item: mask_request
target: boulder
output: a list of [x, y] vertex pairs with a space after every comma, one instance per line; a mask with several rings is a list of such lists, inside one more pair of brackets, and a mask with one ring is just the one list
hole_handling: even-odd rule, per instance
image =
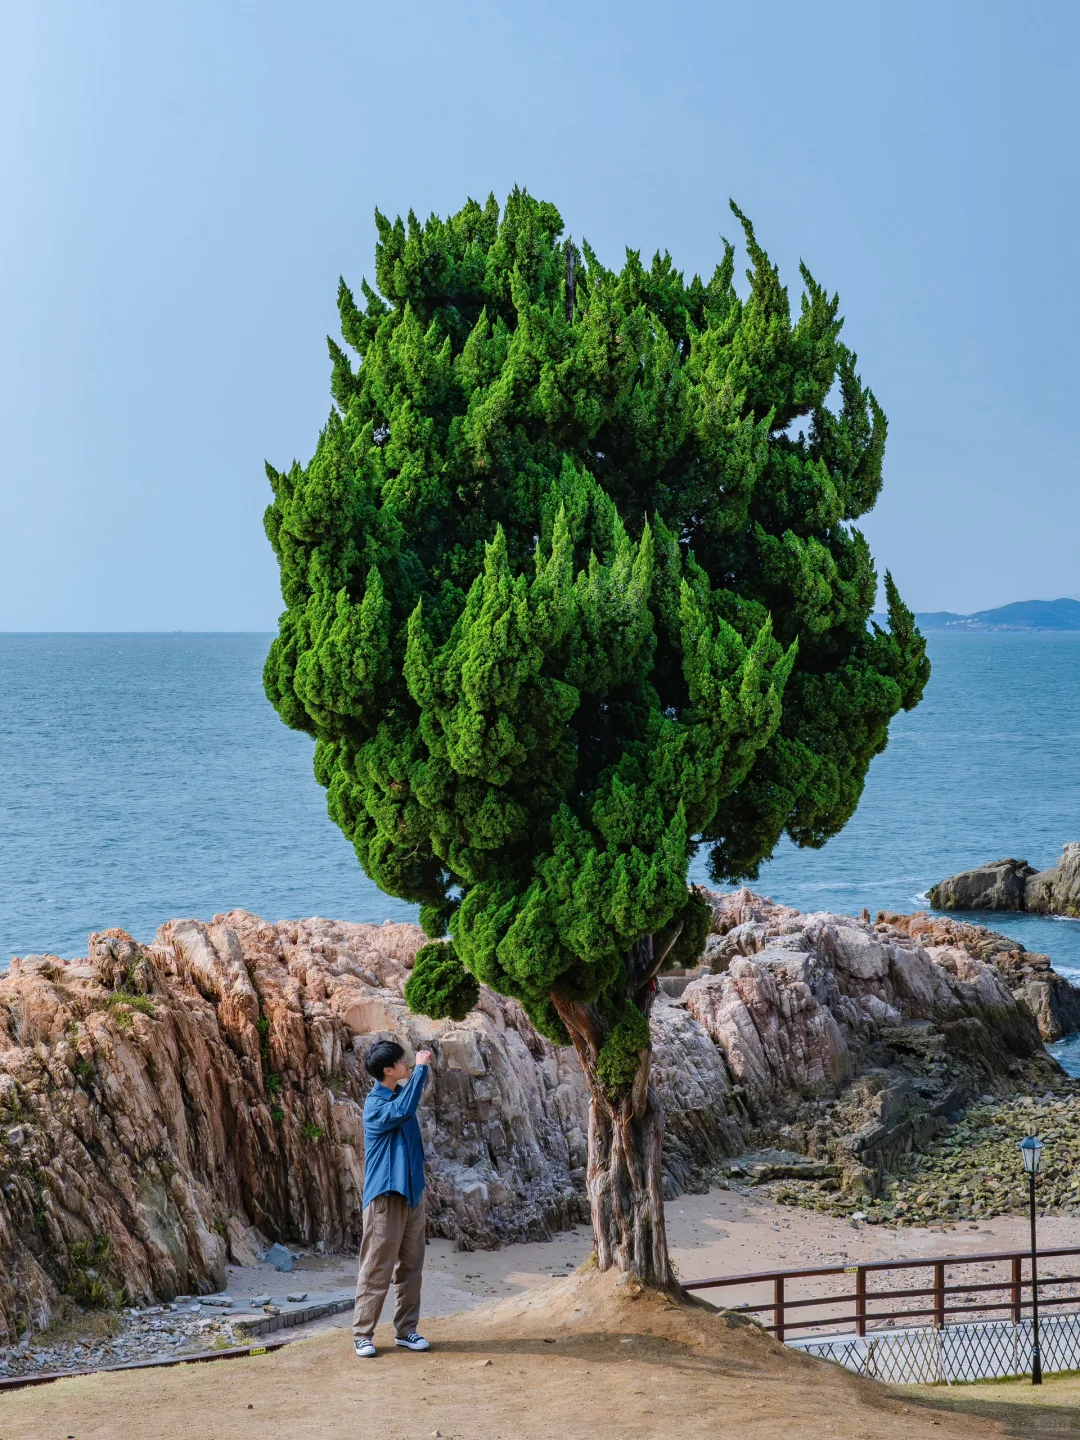
[[1057, 865], [1038, 872], [1025, 861], [1004, 859], [952, 876], [930, 889], [928, 899], [936, 910], [1000, 910], [1080, 917], [1080, 842], [1066, 843]]
[[1056, 866], [1028, 877], [1025, 889], [1025, 908], [1030, 912], [1075, 917], [1080, 916], [1080, 843], [1073, 842], [1064, 845], [1062, 857]]
[[1025, 889], [1029, 877], [1035, 876], [1036, 872], [1026, 861], [1005, 858], [968, 871], [961, 872], [940, 882], [929, 890], [929, 901], [936, 910], [955, 910], [1022, 911], [1026, 908]]

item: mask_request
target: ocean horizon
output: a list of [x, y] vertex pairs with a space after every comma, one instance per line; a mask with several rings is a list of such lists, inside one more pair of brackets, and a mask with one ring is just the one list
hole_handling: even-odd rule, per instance
[[[283, 726], [262, 693], [261, 670], [273, 632], [6, 632], [0, 640], [0, 969], [15, 955], [51, 953], [68, 958], [84, 954], [89, 932], [118, 925], [145, 942], [165, 920], [243, 908], [272, 920], [313, 915], [356, 921], [415, 919], [416, 907], [382, 894], [362, 873], [350, 846], [325, 813], [325, 795], [312, 776], [312, 740]], [[1065, 841], [1080, 838], [1080, 638], [1077, 632], [928, 634], [934, 672], [922, 705], [894, 722], [887, 750], [873, 761], [859, 809], [847, 828], [820, 850], [798, 850], [785, 840], [751, 887], [799, 909], [850, 912], [925, 909], [927, 888], [950, 873], [1006, 854], [1042, 867], [1055, 862]], [[1059, 970], [1080, 981], [1080, 922], [1031, 916], [975, 916], [1049, 956]], [[691, 878], [709, 883], [705, 855], [692, 863]]]

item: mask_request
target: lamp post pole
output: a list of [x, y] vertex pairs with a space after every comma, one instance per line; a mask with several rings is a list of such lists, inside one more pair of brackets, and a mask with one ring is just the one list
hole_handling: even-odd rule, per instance
[[1043, 1145], [1036, 1137], [1028, 1136], [1021, 1142], [1020, 1147], [1029, 1182], [1030, 1243], [1031, 1255], [1032, 1317], [1032, 1354], [1031, 1377], [1032, 1385], [1042, 1385], [1042, 1377], [1039, 1332], [1036, 1225], [1036, 1176], [1040, 1167]]
[[1029, 1175], [1031, 1256], [1033, 1341], [1032, 1346], [1032, 1385], [1042, 1385], [1042, 1378], [1039, 1333], [1037, 1260], [1036, 1233], [1036, 1175], [1033, 1169]]

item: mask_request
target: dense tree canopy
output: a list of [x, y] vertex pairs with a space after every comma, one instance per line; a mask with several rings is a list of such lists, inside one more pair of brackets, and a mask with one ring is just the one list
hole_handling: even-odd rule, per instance
[[886, 420], [840, 337], [838, 305], [803, 267], [805, 292], [795, 321], [777, 272], [737, 210], [750, 260], [747, 294], [738, 293], [732, 244], [709, 280], [685, 280], [665, 254], [646, 268], [633, 251], [617, 273], [566, 241], [557, 209], [516, 190], [504, 206], [471, 202], [451, 218], [392, 222], [377, 214], [376, 289], [363, 282], [363, 306], [340, 284], [341, 331], [356, 360], [331, 341], [333, 410], [309, 465], [268, 472], [275, 496], [265, 515], [287, 606], [265, 668], [266, 691], [285, 722], [316, 737], [315, 772], [365, 871], [382, 890], [419, 904], [428, 935], [453, 938], [422, 949], [406, 993], [414, 1009], [460, 1017], [476, 1000], [478, 980], [519, 999], [546, 1034], [566, 1039], [557, 1001], [588, 1005], [607, 1018], [600, 1076], [611, 1089], [633, 1082], [633, 1055], [649, 1042], [626, 959], [645, 936], [688, 956], [701, 941], [700, 908], [687, 898], [688, 859], [704, 844], [716, 880], [752, 878], [785, 831], [799, 845], [820, 846], [849, 820], [893, 715], [918, 703], [929, 672], [922, 641], [888, 576], [889, 630], [868, 625], [878, 582], [867, 544], [852, 522], [873, 506], [880, 487]]

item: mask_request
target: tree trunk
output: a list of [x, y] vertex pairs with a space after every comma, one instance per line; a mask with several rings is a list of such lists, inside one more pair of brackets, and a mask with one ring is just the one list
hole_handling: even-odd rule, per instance
[[[607, 1034], [596, 1007], [566, 1001], [553, 994], [554, 1005], [570, 1033], [590, 1091], [590, 1102], [587, 1182], [597, 1262], [601, 1270], [616, 1268], [652, 1287], [681, 1294], [668, 1254], [663, 1199], [662, 1164], [663, 1109], [650, 1082], [652, 1047], [640, 1050], [634, 1082], [613, 1092], [604, 1087], [597, 1072], [597, 1059]], [[628, 997], [648, 1016], [656, 986], [651, 935], [637, 945], [628, 964]]]

